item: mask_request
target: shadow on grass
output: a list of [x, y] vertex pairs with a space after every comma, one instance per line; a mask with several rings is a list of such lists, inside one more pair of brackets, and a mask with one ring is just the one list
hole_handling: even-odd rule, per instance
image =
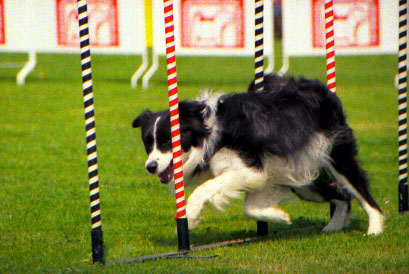
[[[326, 219], [310, 219], [302, 217], [297, 218], [299, 219], [295, 219], [291, 225], [273, 224], [269, 224], [269, 232], [265, 237], [260, 237], [259, 241], [277, 241], [293, 239], [307, 238], [316, 235], [323, 234], [322, 230], [327, 223]], [[217, 231], [209, 228], [203, 229], [198, 228], [197, 230], [190, 231], [189, 235], [191, 246], [197, 246], [210, 244], [219, 242], [228, 241], [247, 238], [256, 236], [256, 230], [250, 230]], [[156, 245], [163, 246], [177, 246], [178, 242], [177, 236], [173, 237], [158, 237], [152, 236], [150, 240]], [[362, 231], [361, 225], [362, 219], [355, 219], [351, 218], [348, 227], [343, 229], [342, 232]]]

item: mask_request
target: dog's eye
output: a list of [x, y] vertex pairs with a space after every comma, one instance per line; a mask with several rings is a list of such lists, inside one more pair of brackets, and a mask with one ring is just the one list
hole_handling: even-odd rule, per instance
[[171, 145], [171, 139], [166, 139], [168, 138], [164, 139], [160, 139], [159, 142], [161, 145], [165, 145], [166, 146]]

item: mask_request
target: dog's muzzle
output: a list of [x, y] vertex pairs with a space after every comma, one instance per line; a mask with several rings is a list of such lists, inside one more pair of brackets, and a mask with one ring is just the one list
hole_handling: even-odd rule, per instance
[[[174, 173], [173, 172], [173, 166], [172, 161], [167, 168], [163, 171], [157, 174], [162, 184], [168, 184], [173, 178]], [[152, 174], [156, 174], [158, 171], [158, 165], [157, 161], [151, 161], [146, 164], [146, 168], [148, 171], [148, 172]]]
[[147, 169], [149, 173], [154, 174], [156, 173], [158, 167], [158, 163], [156, 161], [152, 161], [148, 163], [147, 162], [146, 169]]

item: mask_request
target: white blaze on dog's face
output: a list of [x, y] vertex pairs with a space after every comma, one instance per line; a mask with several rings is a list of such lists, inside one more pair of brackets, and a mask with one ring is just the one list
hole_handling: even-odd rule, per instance
[[173, 157], [171, 147], [171, 140], [169, 136], [163, 132], [159, 133], [158, 130], [158, 124], [161, 118], [160, 116], [155, 120], [153, 129], [152, 134], [148, 134], [149, 138], [153, 137], [153, 145], [148, 149], [152, 149], [149, 153], [147, 150], [148, 156], [145, 166], [148, 171], [152, 174], [158, 174], [159, 179], [163, 183], [168, 183], [173, 177], [173, 167], [172, 163]]
[[155, 114], [147, 110], [135, 119], [133, 123], [133, 127], [141, 127], [142, 131], [142, 137], [145, 147], [146, 152], [148, 155], [148, 159], [146, 160], [145, 167], [150, 174], [157, 174], [161, 182], [165, 184], [169, 183], [173, 179], [172, 148], [169, 122], [165, 112]]

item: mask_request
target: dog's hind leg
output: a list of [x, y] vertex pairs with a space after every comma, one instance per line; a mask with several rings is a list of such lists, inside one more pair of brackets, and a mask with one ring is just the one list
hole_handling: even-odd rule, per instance
[[268, 222], [282, 223], [287, 224], [291, 224], [290, 215], [285, 211], [277, 207], [280, 202], [289, 198], [291, 194], [290, 195], [290, 190], [288, 187], [278, 186], [269, 186], [262, 189], [262, 190], [250, 192], [251, 191], [246, 192], [243, 206], [244, 214], [248, 217], [256, 220]]
[[333, 232], [342, 230], [345, 227], [349, 224], [349, 220], [351, 205], [349, 200], [331, 200], [331, 204], [333, 204], [335, 208], [329, 222], [323, 229], [324, 232]]
[[[334, 163], [327, 167], [330, 172], [340, 186], [345, 189], [354, 197], [358, 200], [368, 217], [368, 227], [367, 234], [379, 234], [383, 232], [383, 226], [384, 218], [379, 207], [371, 195], [368, 186], [368, 182], [364, 172], [353, 157], [349, 159], [341, 162], [334, 159]], [[346, 205], [340, 207], [340, 210], [345, 211]], [[333, 216], [337, 213], [337, 208]]]
[[298, 197], [304, 200], [321, 203], [330, 202], [334, 207], [334, 211], [328, 224], [323, 229], [324, 232], [331, 232], [340, 231], [349, 224], [349, 218], [351, 206], [350, 207], [351, 195], [336, 184], [334, 177], [330, 175], [328, 170], [321, 169], [319, 177], [311, 183], [313, 184], [297, 187], [293, 187], [292, 190]]
[[368, 227], [367, 234], [379, 234], [383, 232], [384, 217], [379, 207], [370, 193], [368, 180], [364, 171], [360, 167], [356, 157], [358, 153], [357, 145], [352, 130], [348, 126], [344, 125], [342, 132], [337, 137], [334, 142], [335, 144], [329, 156], [333, 160], [325, 166], [325, 168], [335, 180], [338, 186], [350, 193], [353, 197], [357, 199], [368, 217]]

